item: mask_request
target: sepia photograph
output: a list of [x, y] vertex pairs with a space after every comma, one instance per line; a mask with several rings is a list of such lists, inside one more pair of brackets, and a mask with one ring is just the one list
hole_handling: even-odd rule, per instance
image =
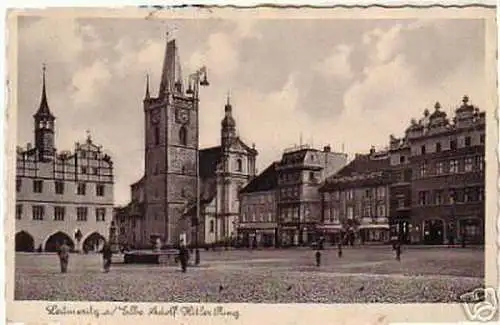
[[[56, 302], [161, 303], [150, 308], [115, 304], [114, 311], [139, 315], [223, 316], [236, 321], [239, 312], [225, 304], [331, 304], [337, 306], [388, 304], [446, 304], [485, 303], [491, 286], [497, 288], [496, 205], [496, 88], [494, 10], [456, 10], [447, 18], [448, 8], [426, 16], [424, 10], [381, 16], [342, 11], [337, 16], [319, 11], [299, 17], [297, 12], [225, 10], [200, 13], [194, 10], [161, 14], [87, 14], [46, 9], [10, 16], [15, 37], [10, 41], [16, 59], [9, 62], [10, 92], [15, 100], [10, 106], [11, 162], [6, 177], [12, 183], [6, 229], [9, 234], [12, 303], [45, 302], [44, 315], [74, 316], [79, 311]], [[178, 310], [167, 303], [190, 303]]]

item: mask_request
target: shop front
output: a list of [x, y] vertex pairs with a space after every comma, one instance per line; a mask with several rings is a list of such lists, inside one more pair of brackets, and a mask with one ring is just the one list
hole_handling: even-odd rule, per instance
[[251, 225], [241, 225], [238, 229], [238, 234], [240, 246], [249, 248], [256, 247], [271, 247], [275, 246], [276, 242], [276, 224], [263, 224], [261, 225], [253, 224]]
[[389, 225], [360, 225], [359, 228], [361, 242], [362, 244], [379, 243], [388, 243], [390, 240], [390, 230]]

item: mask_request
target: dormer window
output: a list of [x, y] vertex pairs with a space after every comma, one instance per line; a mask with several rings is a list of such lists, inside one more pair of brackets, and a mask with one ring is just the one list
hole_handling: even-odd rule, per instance
[[242, 159], [238, 158], [240, 159], [237, 159], [236, 163], [237, 167], [236, 165], [236, 169], [238, 172], [242, 172], [243, 170], [243, 166]]

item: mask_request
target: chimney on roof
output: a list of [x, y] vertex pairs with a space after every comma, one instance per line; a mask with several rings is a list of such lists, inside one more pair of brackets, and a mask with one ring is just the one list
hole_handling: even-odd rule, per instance
[[370, 150], [370, 154], [373, 155], [375, 152], [376, 151], [374, 146], [372, 146]]
[[33, 143], [29, 142], [27, 144], [27, 149], [28, 151], [32, 149], [32, 144]]
[[324, 145], [323, 151], [326, 152], [331, 152], [331, 146], [329, 145], [325, 146]]

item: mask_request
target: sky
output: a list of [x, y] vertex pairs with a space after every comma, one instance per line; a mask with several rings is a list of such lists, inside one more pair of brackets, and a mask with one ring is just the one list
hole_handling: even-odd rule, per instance
[[113, 157], [115, 169], [115, 201], [117, 205], [126, 204], [130, 198], [130, 185], [139, 179], [144, 171], [144, 118], [142, 104], [145, 91], [146, 74], [150, 74], [152, 95], [157, 95], [163, 59], [166, 29], [172, 30], [178, 44], [184, 77], [204, 64], [208, 68], [210, 87], [202, 88], [200, 96], [200, 147], [218, 146], [226, 96], [229, 92], [239, 135], [250, 146], [253, 142], [259, 152], [257, 160], [258, 170], [263, 171], [272, 161], [279, 160], [284, 149], [303, 142], [320, 149], [329, 144], [335, 152], [344, 149], [346, 153], [368, 152], [371, 146], [382, 148], [388, 145], [390, 133], [400, 137], [413, 118], [420, 118], [426, 108], [432, 111], [436, 101], [440, 102], [443, 110], [451, 114], [466, 93], [474, 105], [485, 107], [487, 101], [485, 73], [485, 28], [483, 20], [449, 19], [432, 20], [304, 19], [298, 20], [246, 19], [232, 20], [218, 19], [150, 20], [140, 19], [81, 19], [58, 17], [23, 17], [19, 18], [18, 69], [18, 116], [17, 144], [22, 145], [34, 141], [32, 116], [40, 103], [42, 64], [46, 63], [48, 104], [56, 118], [56, 146], [58, 150], [72, 150], [76, 141], [84, 141], [88, 129], [94, 141]]

